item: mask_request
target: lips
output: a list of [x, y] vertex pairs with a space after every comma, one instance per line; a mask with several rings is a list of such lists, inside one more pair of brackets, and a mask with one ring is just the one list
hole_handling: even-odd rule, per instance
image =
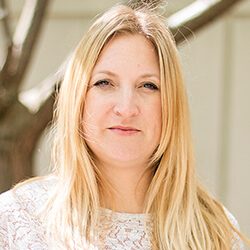
[[132, 127], [118, 126], [114, 126], [109, 128], [108, 129], [115, 133], [117, 133], [123, 135], [130, 135], [135, 134], [140, 132], [140, 130], [137, 130], [139, 129]]

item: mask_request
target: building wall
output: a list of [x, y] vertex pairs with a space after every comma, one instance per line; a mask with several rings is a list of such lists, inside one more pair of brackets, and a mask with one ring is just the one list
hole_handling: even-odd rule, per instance
[[220, 198], [224, 203], [236, 216], [240, 223], [242, 230], [246, 232], [250, 236], [250, 217], [249, 213], [250, 205], [250, 198], [249, 194], [250, 186], [249, 180], [250, 172], [250, 100], [249, 96], [250, 86], [249, 74], [250, 64], [250, 1], [245, 1], [236, 8], [219, 20], [195, 35], [194, 39], [190, 40], [181, 46], [180, 51], [185, 74], [192, 118], [193, 135], [196, 148], [196, 154], [198, 173], [201, 179], [216, 197]]

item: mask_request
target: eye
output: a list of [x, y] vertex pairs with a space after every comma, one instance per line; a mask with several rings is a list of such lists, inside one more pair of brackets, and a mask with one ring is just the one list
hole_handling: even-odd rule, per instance
[[145, 89], [146, 88], [152, 90], [158, 90], [159, 89], [157, 85], [153, 83], [149, 82], [147, 82], [142, 85]]
[[94, 82], [94, 86], [101, 87], [105, 87], [111, 85], [110, 81], [105, 79], [101, 80], [98, 80], [95, 84]]

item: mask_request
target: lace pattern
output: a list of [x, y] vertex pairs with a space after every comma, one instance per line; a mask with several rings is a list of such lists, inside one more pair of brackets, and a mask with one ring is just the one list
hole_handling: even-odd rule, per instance
[[[151, 235], [150, 233], [153, 225], [149, 215], [139, 214], [132, 214], [113, 212], [110, 210], [101, 208], [100, 213], [101, 220], [100, 222], [101, 228], [98, 229], [101, 233], [99, 236], [99, 240], [101, 244], [99, 247], [105, 246], [104, 250], [105, 249], [111, 250], [116, 249], [129, 249], [134, 250], [141, 249], [150, 250], [151, 246], [150, 241]], [[145, 232], [145, 226], [147, 230]]]
[[[54, 248], [46, 237], [45, 231], [37, 213], [41, 208], [48, 198], [48, 192], [52, 189], [55, 182], [55, 178], [47, 178], [49, 179], [35, 181], [25, 184], [14, 190], [8, 191], [0, 195], [0, 250], [49, 250]], [[100, 208], [100, 225], [98, 239], [98, 245], [90, 249], [99, 250], [151, 250], [151, 245], [150, 241], [153, 224], [149, 215], [145, 214], [134, 214], [114, 212], [108, 209]], [[240, 250], [244, 249], [243, 244], [236, 234], [232, 244], [232, 250]], [[226, 210], [230, 220], [238, 227], [237, 220]]]

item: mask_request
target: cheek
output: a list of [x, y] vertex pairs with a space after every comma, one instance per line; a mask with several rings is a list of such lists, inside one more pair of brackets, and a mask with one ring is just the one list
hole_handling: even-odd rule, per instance
[[148, 114], [149, 120], [154, 126], [157, 131], [154, 132], [161, 132], [162, 122], [162, 114], [161, 103], [159, 99], [152, 104], [150, 109], [148, 109]]
[[99, 96], [95, 94], [89, 93], [86, 98], [83, 116], [83, 121], [84, 131], [87, 132], [96, 133], [96, 131], [97, 127], [102, 125], [103, 123], [104, 125], [104, 120], [107, 115], [108, 110], [108, 106], [104, 99]]
[[152, 102], [148, 103], [148, 104], [144, 109], [143, 122], [146, 126], [147, 131], [147, 135], [148, 139], [147, 139], [152, 146], [152, 147], [156, 147], [159, 144], [161, 135], [162, 125], [161, 104], [160, 100], [153, 100]]
[[95, 99], [91, 97], [92, 96], [88, 94], [86, 98], [83, 115], [83, 127], [85, 135], [89, 136], [94, 132], [96, 117], [97, 114], [96, 111], [97, 110], [99, 109], [94, 109], [95, 105]]
[[160, 101], [155, 104], [155, 108], [153, 112], [152, 110], [153, 115], [151, 119], [152, 119], [153, 122], [154, 120], [154, 126], [155, 126], [154, 130], [153, 134], [154, 133], [155, 138], [157, 145], [160, 143], [160, 140], [162, 128], [162, 114], [161, 103]]

